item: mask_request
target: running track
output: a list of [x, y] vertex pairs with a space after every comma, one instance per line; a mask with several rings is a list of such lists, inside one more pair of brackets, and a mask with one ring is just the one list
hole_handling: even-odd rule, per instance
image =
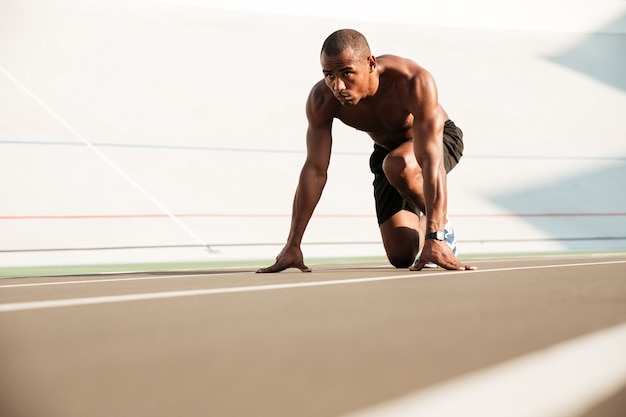
[[476, 260], [480, 270], [462, 273], [433, 270], [416, 273], [377, 264], [355, 265], [313, 265], [314, 273], [306, 274], [291, 270], [279, 274], [257, 275], [250, 269], [155, 272], [85, 276], [38, 277], [0, 280], [0, 415], [8, 417], [189, 416], [316, 416], [421, 416], [620, 417], [626, 413], [626, 254]]

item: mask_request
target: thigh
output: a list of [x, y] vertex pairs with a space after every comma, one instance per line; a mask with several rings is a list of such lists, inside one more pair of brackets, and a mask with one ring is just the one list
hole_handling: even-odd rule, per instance
[[417, 213], [417, 209], [411, 205], [389, 181], [383, 169], [383, 163], [390, 154], [390, 152], [376, 145], [375, 150], [370, 159], [370, 168], [374, 176], [373, 184], [376, 213], [379, 226], [388, 221], [395, 214], [403, 210], [409, 210]]
[[[417, 255], [422, 244], [420, 240], [421, 235], [423, 240], [423, 233], [420, 233], [420, 216], [411, 211], [405, 210], [400, 210], [380, 225], [380, 229], [383, 243], [389, 260], [392, 265], [401, 268], [405, 268], [412, 265]], [[425, 225], [424, 220], [421, 223]]]

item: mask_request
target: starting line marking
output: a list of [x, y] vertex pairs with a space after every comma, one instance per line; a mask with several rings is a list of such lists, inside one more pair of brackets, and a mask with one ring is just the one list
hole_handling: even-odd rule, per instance
[[413, 417], [417, 416], [442, 417], [475, 416], [486, 417], [568, 417], [580, 415], [613, 395], [626, 385], [626, 324], [622, 324], [549, 347], [448, 381], [386, 403], [349, 414], [343, 417]]
[[[186, 290], [146, 293], [108, 296], [103, 296], [50, 300], [10, 303], [0, 304], [0, 313], [51, 308], [68, 307], [112, 303], [185, 297], [236, 293], [265, 291], [336, 285], [367, 283], [373, 282], [406, 279], [412, 279], [436, 276], [442, 276], [442, 271], [428, 274], [415, 272], [401, 275], [337, 280], [263, 285], [191, 290]], [[445, 273], [446, 276], [462, 274], [466, 275], [495, 272], [557, 268], [578, 267], [617, 264], [625, 264], [626, 260], [621, 261], [610, 261], [568, 264], [547, 265], [490, 269], [484, 270], [462, 271], [449, 271]]]

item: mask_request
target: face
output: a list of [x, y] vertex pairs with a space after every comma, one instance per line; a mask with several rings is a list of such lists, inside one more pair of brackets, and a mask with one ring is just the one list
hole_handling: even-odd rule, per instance
[[321, 59], [321, 63], [325, 81], [326, 84], [340, 103], [344, 106], [355, 106], [362, 99], [372, 94], [371, 90], [371, 79], [370, 75], [373, 71], [376, 65], [374, 57], [356, 57], [352, 49], [346, 49], [338, 55], [327, 55], [322, 52]]

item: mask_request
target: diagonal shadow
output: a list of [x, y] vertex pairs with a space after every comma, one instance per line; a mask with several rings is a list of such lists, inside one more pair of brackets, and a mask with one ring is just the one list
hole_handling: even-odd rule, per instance
[[522, 213], [524, 220], [530, 225], [545, 232], [556, 240], [560, 241], [569, 249], [580, 249], [580, 241], [603, 239], [608, 242], [626, 239], [626, 162], [619, 162], [595, 171], [583, 173], [552, 182], [546, 182], [539, 186], [491, 196], [490, 200], [511, 213]]
[[546, 57], [549, 60], [584, 74], [615, 88], [626, 92], [626, 13], [624, 15], [606, 25], [595, 33], [587, 36], [580, 42], [558, 55]]

